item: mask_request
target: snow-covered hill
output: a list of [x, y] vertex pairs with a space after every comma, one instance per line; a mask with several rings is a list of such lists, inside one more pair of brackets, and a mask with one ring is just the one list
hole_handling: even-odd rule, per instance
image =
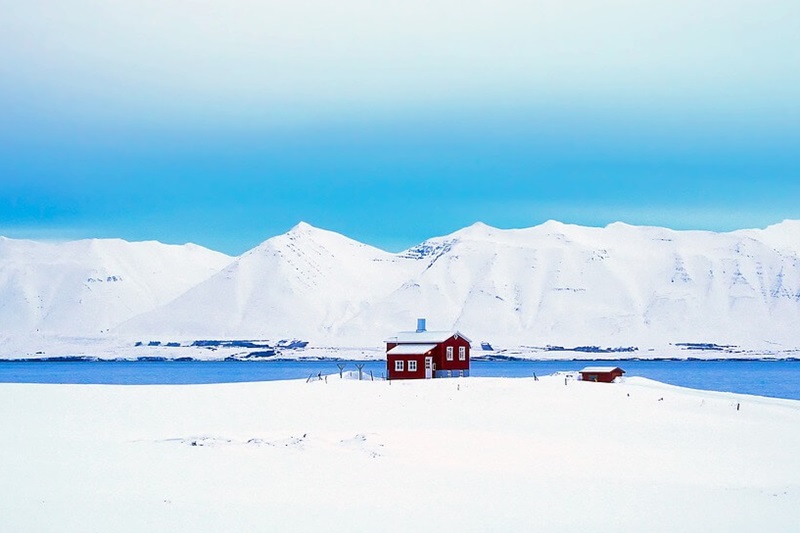
[[479, 223], [446, 236], [432, 239], [396, 255], [384, 252], [303, 223], [243, 255], [224, 270], [163, 307], [124, 324], [119, 331], [129, 334], [155, 334], [180, 338], [273, 338], [296, 337], [334, 345], [373, 346], [395, 331], [412, 326], [416, 317], [424, 316], [437, 329], [456, 328], [477, 340], [487, 340], [508, 345], [655, 345], [678, 342], [729, 343], [755, 347], [800, 347], [800, 246], [795, 239], [799, 225], [789, 221], [766, 229], [721, 233], [671, 230], [614, 223], [605, 228], [580, 227], [551, 221], [537, 227], [504, 231]]
[[[305, 223], [300, 223], [285, 234], [270, 239], [244, 254], [222, 271], [162, 308], [126, 323], [119, 330], [124, 333], [140, 335], [153, 334], [175, 338], [298, 338], [328, 340], [339, 338], [355, 318], [375, 316], [371, 311], [372, 302], [384, 300], [416, 271], [417, 262], [400, 255], [391, 254], [355, 241], [333, 232], [315, 228]], [[371, 346], [382, 339], [369, 339], [374, 332], [368, 328], [355, 338]], [[398, 323], [402, 323], [409, 311], [397, 313]]]
[[90, 336], [100, 334], [132, 317], [151, 310], [171, 300], [215, 273], [231, 262], [234, 258], [191, 244], [179, 246], [150, 242], [128, 242], [116, 239], [104, 240], [84, 240], [60, 243], [38, 242], [0, 237], [0, 336], [37, 334], [47, 335]]

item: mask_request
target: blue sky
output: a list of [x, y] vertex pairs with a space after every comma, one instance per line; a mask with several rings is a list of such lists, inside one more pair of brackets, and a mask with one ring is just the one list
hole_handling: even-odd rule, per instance
[[766, 226], [800, 214], [800, 4], [787, 1], [483, 1], [373, 2], [163, 0], [115, 3], [87, 0], [0, 2], [0, 181], [0, 235], [47, 239], [103, 237], [197, 243], [236, 255], [303, 220], [394, 251], [479, 221], [500, 227], [525, 227], [551, 219], [589, 225], [617, 222], [719, 230]]

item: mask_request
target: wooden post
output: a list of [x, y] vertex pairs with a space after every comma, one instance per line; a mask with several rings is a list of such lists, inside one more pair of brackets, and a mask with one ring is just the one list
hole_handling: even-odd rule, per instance
[[337, 365], [340, 371], [340, 379], [344, 378], [343, 377], [343, 369], [346, 365], [347, 364], [337, 363]]
[[363, 372], [362, 370], [364, 366], [364, 364], [362, 363], [360, 364], [356, 364], [358, 371], [358, 379], [361, 380], [362, 380], [362, 376]]

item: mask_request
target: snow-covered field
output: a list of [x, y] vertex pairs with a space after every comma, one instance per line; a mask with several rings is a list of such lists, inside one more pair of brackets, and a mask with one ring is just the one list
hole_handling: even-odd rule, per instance
[[682, 389], [634, 377], [617, 384], [581, 383], [560, 375], [534, 379], [475, 378], [413, 382], [327, 380], [191, 386], [91, 386], [0, 384], [0, 525], [1, 531], [433, 531], [798, 531], [800, 509], [800, 402]]

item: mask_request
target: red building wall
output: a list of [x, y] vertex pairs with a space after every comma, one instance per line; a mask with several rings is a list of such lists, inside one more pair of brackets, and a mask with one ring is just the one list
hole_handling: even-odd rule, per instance
[[608, 383], [613, 382], [616, 377], [621, 377], [624, 373], [620, 370], [616, 370], [612, 372], [595, 373], [581, 372], [581, 380], [586, 381]]
[[[388, 379], [425, 379], [425, 355], [387, 355], [387, 371]], [[404, 368], [402, 372], [395, 371], [395, 360], [400, 360], [404, 361]], [[412, 372], [408, 370], [408, 363], [412, 360], [417, 362], [417, 370]]]
[[[469, 370], [470, 366], [470, 344], [462, 337], [455, 338], [454, 336], [437, 346], [434, 350], [434, 357], [435, 369], [441, 371], [452, 371]], [[453, 347], [453, 360], [448, 361], [446, 357], [446, 351], [447, 347]], [[459, 360], [459, 347], [465, 347], [465, 360]]]

